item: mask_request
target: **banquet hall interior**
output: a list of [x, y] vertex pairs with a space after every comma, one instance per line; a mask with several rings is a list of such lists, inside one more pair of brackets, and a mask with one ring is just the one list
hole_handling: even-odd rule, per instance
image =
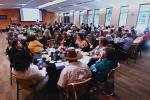
[[0, 100], [150, 100], [150, 0], [0, 0], [0, 68]]

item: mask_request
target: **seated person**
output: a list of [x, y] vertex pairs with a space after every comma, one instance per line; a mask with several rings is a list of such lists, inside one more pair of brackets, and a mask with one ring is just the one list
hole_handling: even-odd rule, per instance
[[37, 53], [42, 51], [43, 49], [43, 45], [36, 39], [35, 35], [30, 35], [29, 38], [29, 42], [30, 40], [28, 47], [32, 53]]
[[27, 79], [32, 80], [31, 83], [34, 84], [38, 84], [36, 83], [43, 84], [45, 83], [42, 83], [48, 81], [48, 80], [46, 76], [47, 73], [45, 69], [44, 68], [41, 70], [39, 70], [37, 66], [32, 63], [32, 58], [30, 54], [28, 52], [24, 51], [19, 51], [21, 52], [16, 53], [14, 57], [12, 62], [13, 64], [13, 68], [12, 72], [16, 79]]
[[40, 41], [44, 46], [48, 46], [47, 45], [48, 40], [52, 39], [52, 36], [49, 30], [47, 29], [46, 29], [43, 34], [43, 36], [41, 40]]
[[116, 38], [114, 38], [114, 42], [115, 44], [122, 43], [123, 42], [123, 38], [122, 38], [121, 34], [116, 34]]
[[69, 38], [66, 32], [64, 31], [62, 34], [62, 38], [60, 42], [60, 46], [69, 46], [69, 41], [70, 43]]
[[19, 43], [21, 42], [17, 40], [13, 40], [10, 44], [9, 42], [9, 45], [6, 50], [6, 52], [9, 58], [10, 63], [12, 63], [13, 58], [16, 53], [22, 50], [22, 46], [23, 47], [21, 43]]
[[128, 50], [132, 44], [133, 43], [133, 39], [131, 35], [131, 34], [128, 33], [124, 39], [123, 44], [123, 48], [124, 50]]
[[108, 74], [110, 71], [116, 67], [117, 67], [118, 62], [117, 59], [115, 51], [115, 49], [106, 47], [106, 49], [105, 47], [101, 53], [100, 52], [101, 56], [100, 59], [94, 64], [90, 67], [91, 70], [93, 74], [93, 78], [102, 82], [107, 80]]
[[82, 51], [86, 52], [90, 51], [90, 44], [88, 40], [86, 40], [83, 33], [79, 33], [78, 35], [77, 33], [76, 43], [82, 50]]
[[69, 61], [69, 65], [66, 66], [62, 71], [60, 75], [60, 77], [58, 83], [57, 83], [59, 87], [60, 87], [64, 90], [65, 90], [68, 84], [73, 83], [80, 82], [85, 80], [91, 77], [91, 72], [88, 66], [84, 64], [77, 60], [83, 57], [81, 56], [83, 55], [79, 54], [76, 53], [74, 48], [69, 48], [66, 55], [66, 59]]
[[40, 58], [40, 53], [42, 52], [43, 48], [43, 44], [42, 44], [36, 39], [35, 35], [30, 35], [29, 38], [29, 42], [30, 40], [28, 47], [30, 50], [32, 54], [33, 52], [34, 56], [35, 59]]
[[102, 36], [99, 40], [99, 44], [92, 52], [92, 54], [93, 52], [92, 57], [88, 64], [89, 67], [97, 61], [101, 56], [100, 54], [103, 49], [107, 46], [107, 40], [103, 37]]

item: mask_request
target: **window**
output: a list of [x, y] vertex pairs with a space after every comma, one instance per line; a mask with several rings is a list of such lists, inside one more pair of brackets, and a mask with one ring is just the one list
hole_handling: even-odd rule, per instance
[[128, 7], [121, 7], [120, 18], [119, 22], [119, 26], [125, 26], [127, 21], [128, 11]]
[[140, 7], [139, 16], [138, 17], [137, 24], [136, 28], [139, 30], [144, 30], [148, 25], [149, 20], [150, 16], [150, 4], [148, 5], [141, 5]]
[[80, 26], [83, 22], [83, 11], [80, 11]]
[[0, 20], [7, 20], [7, 16], [5, 15], [0, 15]]
[[74, 22], [72, 23], [76, 24], [77, 16], [75, 12], [73, 14], [74, 18]]
[[64, 24], [66, 24], [70, 23], [70, 13], [66, 13], [62, 14], [64, 15]]
[[97, 28], [99, 24], [100, 11], [99, 9], [95, 9], [94, 18], [94, 24]]
[[93, 24], [93, 10], [88, 10], [88, 24], [89, 26], [92, 22]]
[[106, 15], [105, 26], [107, 26], [111, 24], [112, 14], [112, 8], [107, 8], [106, 11]]

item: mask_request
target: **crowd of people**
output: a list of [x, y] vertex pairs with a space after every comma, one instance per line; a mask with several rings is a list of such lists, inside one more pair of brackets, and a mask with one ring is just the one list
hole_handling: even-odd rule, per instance
[[[11, 68], [13, 68], [12, 72], [16, 78], [23, 79], [32, 79], [33, 83], [42, 82], [46, 78], [48, 81], [47, 74], [46, 69], [48, 65], [45, 63], [43, 64], [44, 68], [42, 69], [37, 69], [39, 68], [35, 62], [35, 59], [41, 58], [41, 52], [47, 48], [54, 48], [58, 50], [58, 51], [65, 50], [66, 52], [65, 58], [69, 61], [69, 65], [64, 68], [61, 72], [59, 78], [58, 76], [58, 81], [57, 85], [65, 90], [68, 84], [74, 82], [79, 82], [92, 77], [92, 80], [96, 80], [103, 81], [107, 80], [107, 76], [109, 72], [113, 69], [118, 66], [118, 61], [120, 61], [119, 55], [118, 51], [127, 51], [133, 43], [139, 44], [144, 42], [147, 38], [146, 34], [150, 32], [149, 28], [143, 32], [139, 34], [135, 28], [127, 29], [123, 26], [119, 27], [111, 26], [105, 26], [107, 27], [102, 26], [96, 27], [91, 23], [89, 27], [87, 24], [82, 23], [80, 27], [72, 24], [64, 25], [60, 23], [55, 22], [54, 25], [49, 24], [49, 25], [41, 23], [37, 23], [33, 25], [28, 26], [28, 25], [23, 26], [19, 24], [17, 25], [9, 25], [7, 38], [8, 42], [8, 46], [6, 52], [9, 58]], [[76, 52], [75, 48], [80, 48], [84, 52], [89, 52], [91, 58], [88, 64], [86, 65], [77, 60], [83, 57]], [[48, 76], [50, 78], [52, 76]]]

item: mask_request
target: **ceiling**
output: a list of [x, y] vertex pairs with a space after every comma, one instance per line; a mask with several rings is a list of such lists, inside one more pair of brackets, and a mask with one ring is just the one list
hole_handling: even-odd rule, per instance
[[[38, 8], [45, 9], [49, 11], [65, 12], [74, 11], [89, 9], [93, 8], [94, 9], [101, 8], [105, 8], [115, 6], [115, 5], [124, 6], [135, 4], [141, 4], [150, 3], [150, 0], [0, 0], [0, 8], [19, 8], [23, 7], [30, 8]], [[48, 3], [51, 2], [51, 4], [47, 5], [44, 4]]]

